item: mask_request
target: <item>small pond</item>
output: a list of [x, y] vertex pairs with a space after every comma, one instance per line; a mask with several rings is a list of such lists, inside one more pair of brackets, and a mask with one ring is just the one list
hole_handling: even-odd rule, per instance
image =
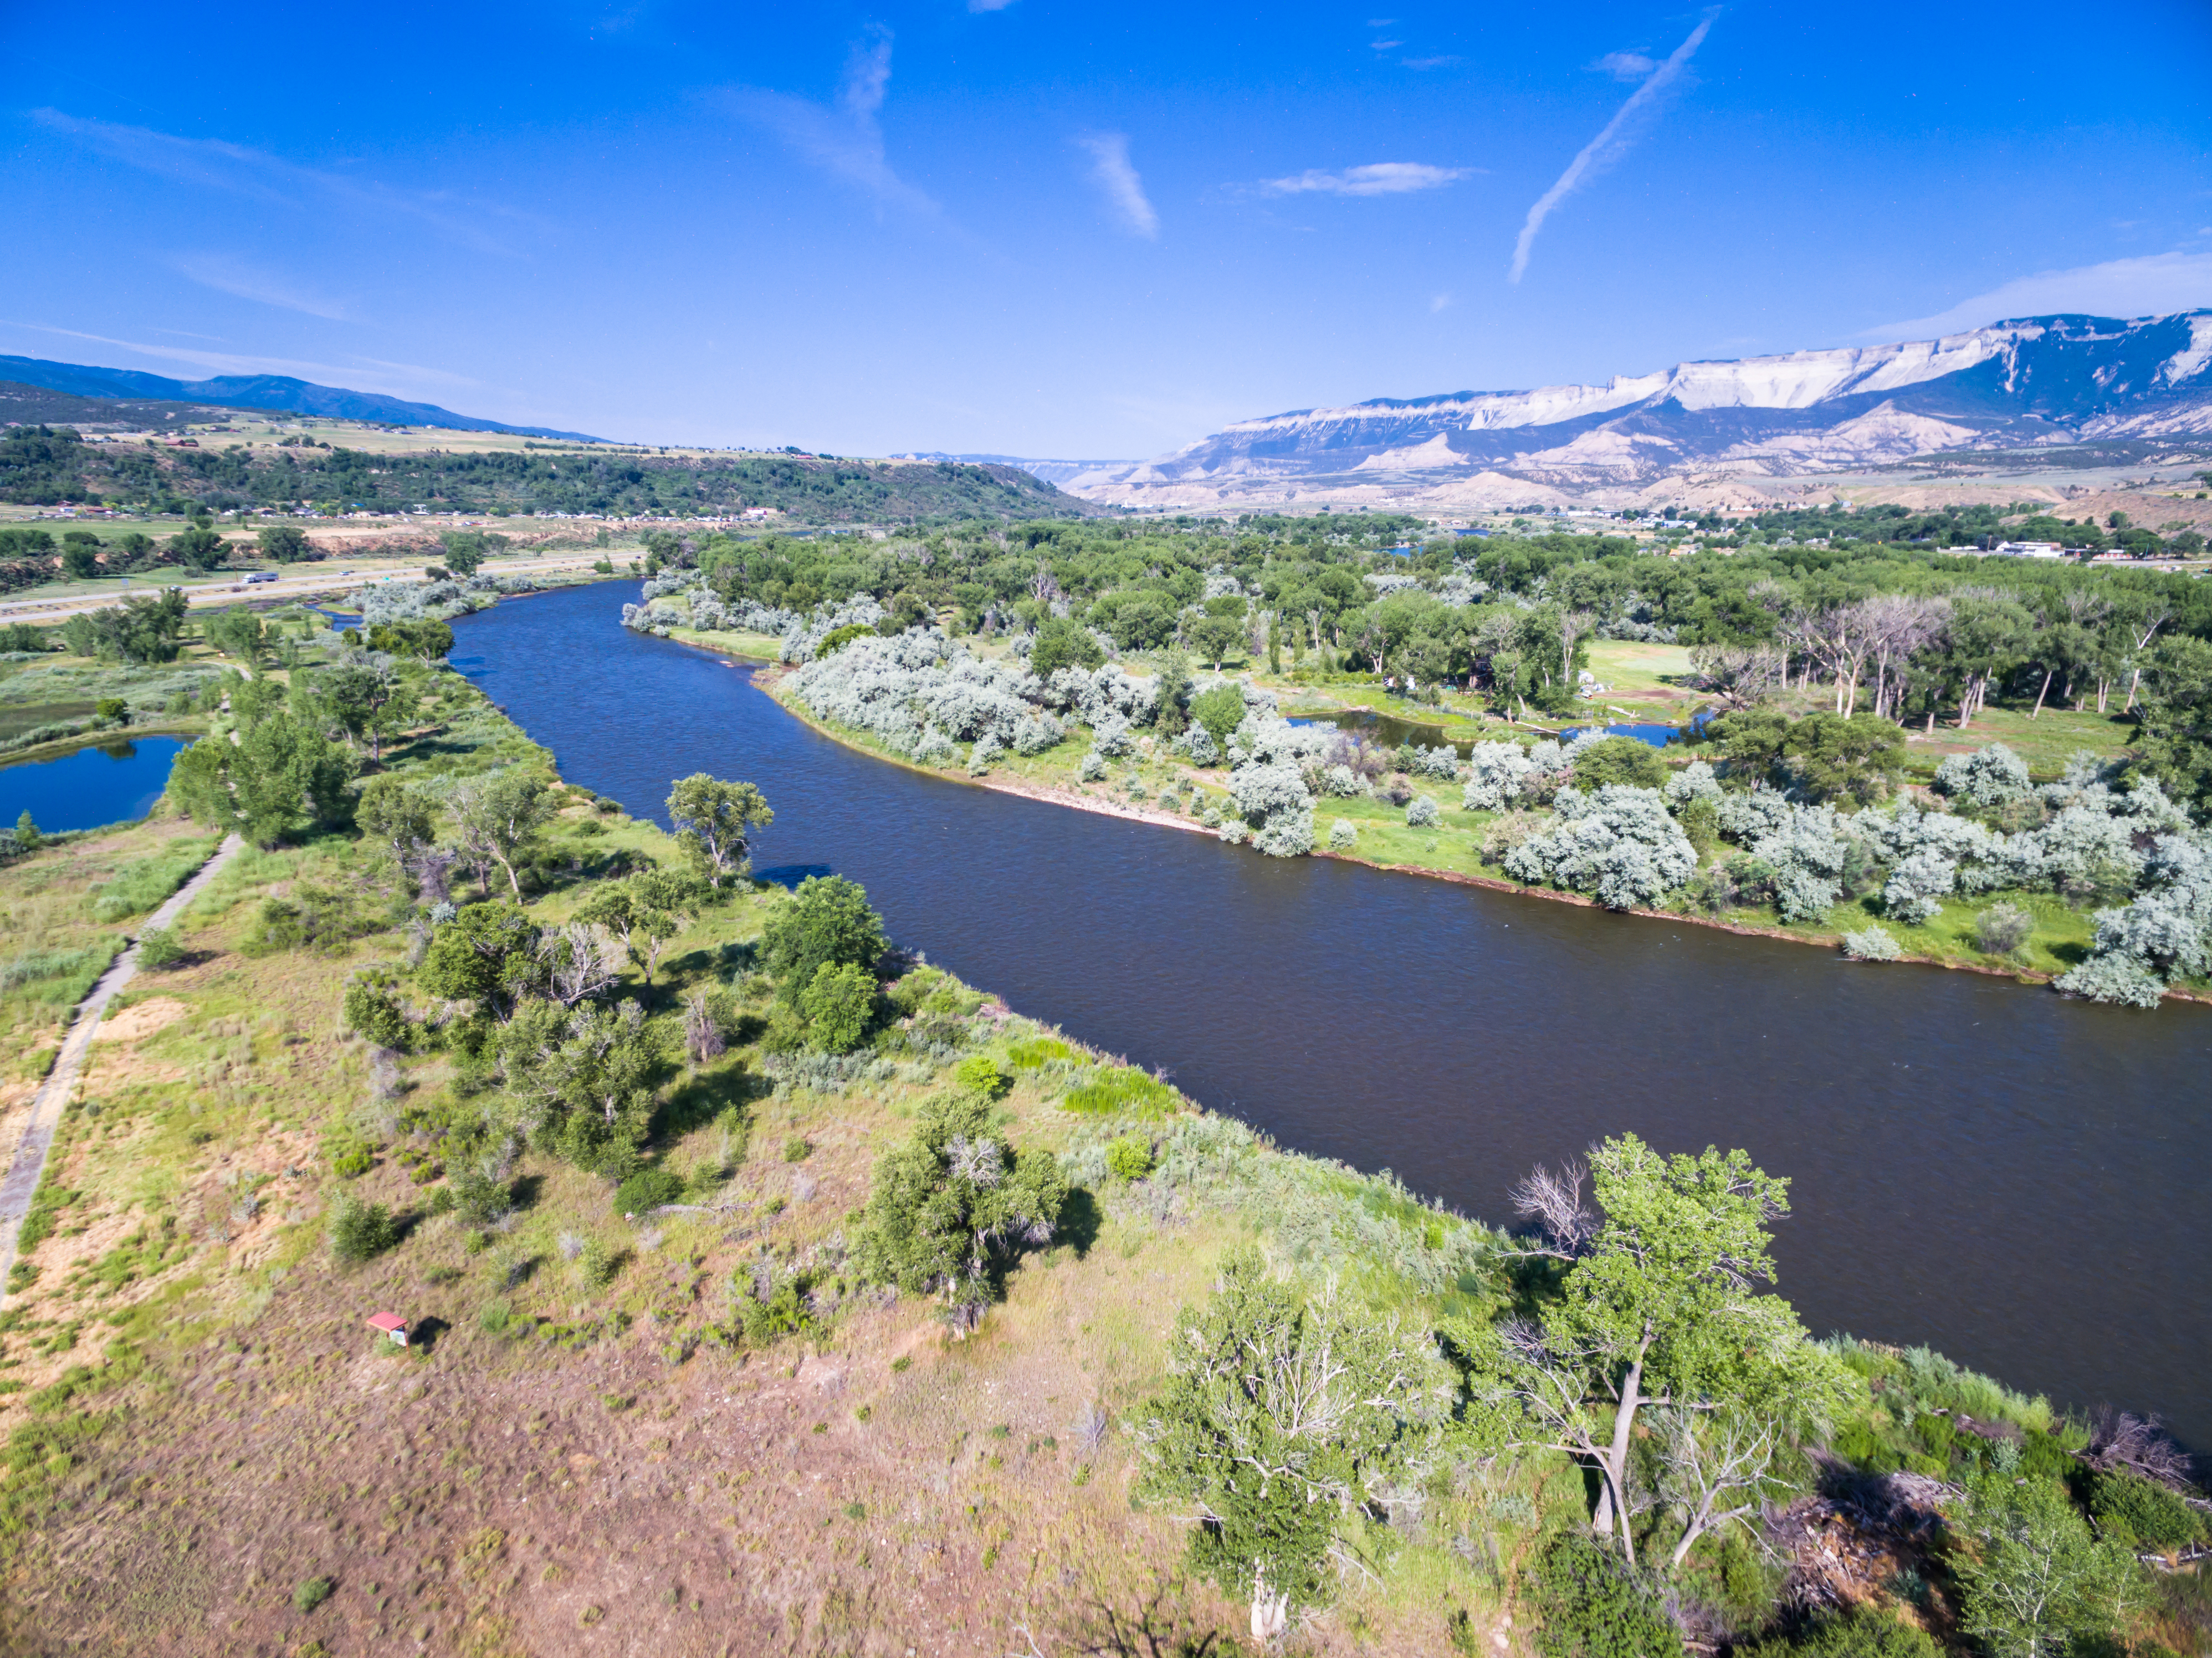
[[[1516, 728], [1502, 725], [1495, 737], [1484, 739], [1448, 739], [1441, 724], [1409, 718], [1386, 711], [1355, 708], [1333, 713], [1291, 717], [1290, 723], [1299, 726], [1334, 726], [1340, 729], [1359, 732], [1389, 748], [1410, 743], [1431, 748], [1449, 743], [1463, 760], [1468, 757], [1475, 740], [1511, 740]], [[1662, 749], [1684, 740], [1687, 732], [1700, 730], [1715, 715], [1711, 710], [1699, 710], [1685, 726], [1659, 723], [1620, 723], [1603, 726], [1605, 735], [1630, 737]], [[1571, 740], [1586, 728], [1569, 726], [1558, 733], [1559, 741]]]
[[54, 833], [92, 828], [144, 817], [166, 789], [171, 763], [188, 740], [167, 736], [117, 738], [50, 758], [0, 766], [0, 827], [11, 828], [27, 808], [41, 831]]

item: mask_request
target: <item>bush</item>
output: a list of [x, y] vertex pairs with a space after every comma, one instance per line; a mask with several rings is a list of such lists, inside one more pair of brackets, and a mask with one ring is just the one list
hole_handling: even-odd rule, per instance
[[809, 1044], [826, 1054], [847, 1054], [858, 1048], [864, 1040], [874, 1011], [876, 983], [872, 974], [856, 964], [823, 962], [817, 969], [812, 981], [801, 993], [799, 1008], [806, 1018]]
[[362, 1263], [388, 1250], [398, 1239], [398, 1229], [390, 1212], [381, 1206], [342, 1196], [332, 1209], [327, 1232], [333, 1255], [341, 1264]]
[[1975, 932], [1977, 946], [1983, 953], [2002, 957], [2013, 957], [2021, 949], [2033, 932], [2034, 921], [2032, 914], [2015, 904], [2002, 903], [1980, 913], [1976, 918]]
[[1546, 883], [1594, 894], [1603, 905], [1620, 910], [1650, 903], [1696, 873], [1697, 856], [1657, 792], [1609, 785], [1591, 796], [1563, 790], [1558, 799], [1559, 819], [1547, 833], [1532, 836], [1504, 854], [1504, 868], [1516, 880]]
[[1438, 821], [1438, 811], [1433, 800], [1425, 796], [1417, 796], [1407, 808], [1405, 820], [1407, 827], [1418, 829], [1433, 826]]
[[1664, 786], [1669, 780], [1668, 770], [1656, 749], [1632, 737], [1607, 737], [1579, 750], [1573, 762], [1572, 774], [1576, 787], [1589, 792], [1607, 784], [1617, 784], [1652, 790]]
[[1230, 737], [1245, 718], [1246, 706], [1241, 688], [1234, 683], [1221, 682], [1191, 699], [1190, 714], [1194, 724], [1206, 732], [1217, 750], [1225, 751]]
[[614, 1194], [613, 1207], [617, 1214], [643, 1214], [664, 1205], [679, 1201], [684, 1189], [682, 1181], [670, 1170], [656, 1167], [641, 1169], [622, 1182]]
[[356, 980], [347, 987], [343, 999], [343, 1013], [349, 1028], [378, 1047], [404, 1049], [408, 1044], [410, 1031], [406, 1015], [389, 989], [368, 981]]
[[1358, 830], [1350, 821], [1339, 818], [1333, 823], [1328, 836], [1328, 844], [1330, 849], [1335, 851], [1347, 851], [1357, 846]]
[[1877, 926], [1844, 934], [1842, 942], [1843, 953], [1853, 961], [1886, 962], [1897, 960], [1901, 952], [1899, 944], [1889, 932]]
[[852, 623], [836, 629], [827, 635], [815, 648], [814, 659], [818, 661], [830, 656], [846, 645], [859, 638], [878, 636], [875, 627], [856, 623]]
[[1958, 801], [1984, 809], [2001, 806], [2027, 796], [2032, 783], [2026, 763], [2002, 744], [1992, 744], [1971, 755], [1949, 756], [1938, 766], [1932, 785], [1936, 792]]
[[302, 1581], [295, 1588], [292, 1595], [292, 1602], [296, 1612], [302, 1614], [311, 1612], [331, 1597], [336, 1586], [332, 1579], [319, 1576]]
[[2178, 1552], [2203, 1539], [2206, 1529], [2204, 1520], [2169, 1488], [2126, 1470], [2116, 1469], [2096, 1474], [2088, 1509], [2100, 1535], [2163, 1552]]
[[1121, 1136], [1109, 1144], [1105, 1150], [1105, 1162], [1109, 1171], [1122, 1181], [1134, 1181], [1142, 1178], [1153, 1169], [1155, 1160], [1152, 1145], [1149, 1136], [1133, 1133]]
[[587, 1242], [581, 1252], [578, 1265], [580, 1276], [586, 1285], [594, 1291], [604, 1289], [619, 1272], [626, 1258], [624, 1254], [615, 1249], [601, 1240], [595, 1238]]
[[787, 1139], [782, 1149], [782, 1159], [788, 1163], [796, 1163], [804, 1161], [810, 1156], [813, 1149], [811, 1143], [804, 1138], [796, 1136]]
[[158, 969], [170, 966], [180, 959], [184, 952], [173, 932], [168, 929], [149, 928], [141, 934], [138, 940], [138, 964], [143, 968]]
[[963, 1092], [987, 1103], [995, 1102], [1011, 1090], [1013, 1080], [1000, 1068], [996, 1061], [986, 1055], [975, 1055], [963, 1060], [953, 1069], [954, 1084]]
[[1737, 1649], [1743, 1658], [1942, 1658], [1942, 1649], [1929, 1635], [1891, 1616], [1869, 1609], [1863, 1608], [1823, 1617], [1807, 1625], [1793, 1639], [1771, 1638]]
[[1534, 1639], [1543, 1658], [1682, 1658], [1680, 1634], [1653, 1597], [1649, 1596], [1618, 1560], [1589, 1537], [1564, 1533], [1553, 1535], [1540, 1546], [1527, 1575], [1542, 1622]]

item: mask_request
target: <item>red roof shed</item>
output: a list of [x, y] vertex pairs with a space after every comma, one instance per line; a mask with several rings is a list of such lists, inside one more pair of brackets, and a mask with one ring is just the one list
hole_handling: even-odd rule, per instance
[[388, 1312], [380, 1312], [371, 1315], [367, 1321], [369, 1327], [386, 1333], [396, 1344], [404, 1346], [408, 1344], [408, 1322], [398, 1315]]

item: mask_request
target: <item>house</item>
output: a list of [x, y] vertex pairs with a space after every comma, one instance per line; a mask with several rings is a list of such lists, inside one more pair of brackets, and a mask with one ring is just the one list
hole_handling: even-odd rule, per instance
[[2063, 556], [2060, 544], [2046, 542], [2007, 541], [1997, 544], [1991, 550], [1993, 556], [2047, 559], [2057, 559]]
[[371, 1315], [367, 1321], [368, 1326], [386, 1334], [394, 1344], [403, 1347], [408, 1345], [408, 1323], [401, 1315], [388, 1312], [380, 1312]]

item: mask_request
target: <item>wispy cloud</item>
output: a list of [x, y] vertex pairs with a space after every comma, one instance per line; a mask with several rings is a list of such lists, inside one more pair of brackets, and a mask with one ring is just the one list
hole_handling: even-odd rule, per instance
[[1640, 51], [1608, 52], [1594, 61], [1589, 67], [1608, 74], [1619, 82], [1639, 81], [1648, 76], [1659, 67], [1658, 62]]
[[201, 285], [240, 298], [327, 319], [343, 321], [357, 320], [351, 310], [342, 301], [318, 294], [277, 273], [263, 269], [234, 255], [220, 252], [202, 252], [178, 256], [170, 262], [178, 271]]
[[1401, 60], [1404, 67], [1418, 70], [1425, 70], [1453, 66], [1461, 63], [1463, 59], [1457, 54], [1443, 55]]
[[1929, 338], [2016, 318], [2069, 313], [2125, 319], [2212, 307], [2212, 252], [2178, 251], [2021, 276], [1933, 315], [1869, 329], [1861, 337], [1871, 340]]
[[1261, 181], [1259, 188], [1268, 195], [1317, 193], [1360, 197], [1409, 193], [1443, 187], [1482, 170], [1411, 162], [1384, 162], [1358, 166], [1335, 171], [1311, 169], [1299, 174]]
[[[1551, 213], [1572, 192], [1625, 156], [1639, 134], [1639, 120], [1654, 111], [1662, 94], [1680, 77], [1718, 15], [1717, 9], [1708, 12], [1684, 41], [1664, 62], [1656, 65], [1601, 132], [1574, 158], [1560, 178], [1532, 205], [1517, 240], [1508, 280], [1518, 284], [1526, 269], [1536, 235]], [[1626, 54], [1615, 54], [1626, 63]]]
[[1090, 133], [1079, 136], [1076, 142], [1091, 155], [1092, 177], [1117, 220], [1133, 234], [1156, 240], [1160, 227], [1157, 212], [1145, 193], [1141, 179], [1129, 160], [1127, 136], [1121, 133]]
[[1448, 308], [1453, 302], [1453, 297], [1449, 292], [1440, 292], [1432, 296], [1430, 305], [1431, 314], [1438, 313]]
[[125, 340], [66, 328], [32, 323], [13, 323], [7, 325], [111, 347], [161, 361], [183, 364], [220, 374], [279, 374], [329, 383], [336, 381], [362, 389], [407, 395], [446, 389], [479, 390], [483, 383], [462, 375], [422, 366], [357, 357], [349, 365], [203, 350]]
[[306, 167], [268, 152], [218, 139], [189, 138], [150, 129], [74, 117], [52, 108], [34, 111], [31, 118], [52, 131], [67, 135], [110, 158], [171, 180], [298, 209], [323, 208], [335, 201], [350, 209], [413, 218], [453, 241], [484, 252], [507, 253], [513, 251], [483, 226], [485, 217], [541, 228], [534, 216], [505, 207], [465, 202], [447, 193], [404, 191], [325, 169]]
[[977, 14], [995, 12], [1005, 9], [1012, 3], [1014, 0], [968, 0], [968, 9], [969, 12]]
[[769, 131], [804, 160], [871, 195], [878, 205], [924, 217], [940, 217], [940, 205], [926, 192], [902, 179], [888, 162], [879, 118], [890, 76], [893, 36], [879, 26], [853, 48], [834, 107], [763, 89], [738, 88], [731, 95], [738, 112]]

